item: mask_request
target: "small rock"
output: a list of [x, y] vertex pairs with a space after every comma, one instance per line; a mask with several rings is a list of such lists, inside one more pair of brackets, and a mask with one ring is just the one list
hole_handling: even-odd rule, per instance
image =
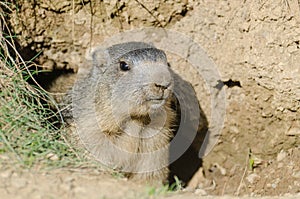
[[40, 43], [44, 41], [45, 37], [44, 39], [44, 36], [38, 36], [34, 38], [34, 42]]
[[291, 175], [296, 178], [300, 178], [300, 171], [296, 171], [298, 172], [295, 172]]
[[227, 175], [226, 174], [226, 169], [218, 164], [219, 163], [215, 163], [214, 166], [214, 167], [218, 169], [223, 176]]
[[229, 130], [230, 130], [231, 133], [238, 134], [239, 133], [239, 129], [235, 126], [231, 126]]
[[51, 159], [49, 160], [55, 161], [59, 160], [59, 158], [56, 154], [50, 153], [46, 155], [46, 158]]
[[86, 23], [86, 20], [85, 19], [77, 18], [74, 20], [74, 23], [77, 25], [82, 25]]
[[10, 158], [6, 155], [1, 154], [0, 157], [1, 160], [9, 160]]
[[273, 183], [269, 185], [270, 187], [271, 188], [275, 189], [275, 187], [276, 189], [281, 180], [280, 178], [275, 178], [277, 179], [273, 180]]
[[300, 181], [296, 180], [298, 181], [294, 181], [293, 185], [294, 183], [294, 186], [299, 187], [300, 187]]
[[19, 174], [15, 172], [13, 172], [11, 176], [13, 178], [19, 178]]
[[207, 196], [207, 192], [203, 189], [196, 189], [195, 192], [195, 194], [202, 196]]
[[298, 51], [298, 49], [296, 45], [290, 45], [292, 46], [288, 46], [287, 49], [288, 53], [294, 53]]
[[42, 67], [46, 70], [48, 70], [53, 71], [55, 67], [55, 62], [52, 60], [47, 60], [46, 62], [42, 64]]
[[1, 178], [8, 178], [12, 175], [12, 171], [11, 170], [7, 170], [5, 171], [0, 174]]
[[253, 167], [257, 167], [261, 166], [264, 162], [261, 158], [255, 156], [251, 158], [255, 161], [254, 162]]
[[280, 150], [280, 154], [279, 152], [277, 156], [277, 161], [279, 162], [285, 159], [287, 155], [287, 152], [286, 152], [282, 150], [281, 152]]
[[256, 182], [260, 179], [260, 176], [254, 173], [249, 175], [246, 177], [246, 178], [250, 184], [254, 184]]
[[300, 128], [298, 127], [293, 127], [289, 129], [285, 134], [289, 136], [293, 136], [300, 135]]
[[282, 112], [286, 109], [284, 107], [280, 106], [276, 108], [278, 109], [277, 110], [281, 112]]

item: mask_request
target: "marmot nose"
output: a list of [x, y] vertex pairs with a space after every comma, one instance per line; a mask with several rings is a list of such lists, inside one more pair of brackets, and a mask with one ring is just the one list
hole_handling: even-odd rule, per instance
[[170, 71], [166, 71], [162, 70], [160, 71], [155, 72], [157, 73], [152, 74], [152, 77], [151, 78], [155, 87], [160, 89], [163, 90], [167, 89], [171, 86], [172, 82], [172, 78], [170, 73], [168, 72]]
[[145, 77], [150, 84], [152, 84], [153, 88], [164, 91], [172, 86], [172, 80], [173, 80], [170, 72], [166, 66], [164, 65], [159, 65], [157, 66], [155, 65], [151, 67], [151, 69], [148, 74], [150, 76], [145, 76]]
[[167, 89], [171, 84], [171, 82], [165, 82], [163, 83], [156, 83], [154, 84], [155, 86], [156, 87], [163, 90]]

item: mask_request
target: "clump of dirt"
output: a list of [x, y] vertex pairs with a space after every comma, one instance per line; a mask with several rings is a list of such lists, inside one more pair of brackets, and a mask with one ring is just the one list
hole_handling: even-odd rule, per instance
[[[37, 52], [41, 52], [36, 61], [43, 68], [51, 70], [71, 69], [73, 71], [86, 67], [84, 60], [88, 49], [114, 34], [130, 29], [148, 27], [166, 27], [180, 32], [191, 37], [205, 49], [208, 54], [217, 65], [226, 89], [226, 119], [221, 138], [213, 151], [204, 158], [204, 168], [206, 176], [212, 183], [206, 190], [207, 193], [221, 195], [225, 194], [280, 195], [287, 193], [299, 193], [300, 131], [300, 16], [299, 1], [295, 0], [284, 1], [280, 0], [270, 1], [228, 1], [224, 0], [182, 1], [173, 1], [163, 0], [154, 2], [133, 0], [97, 1], [76, 0], [72, 1], [19, 1], [18, 5], [11, 12], [9, 17], [12, 30], [16, 33], [22, 55], [29, 60], [35, 56]], [[204, 91], [198, 97], [203, 98], [201, 105], [206, 115], [210, 115], [209, 95], [203, 86], [197, 86]], [[178, 71], [195, 85], [199, 80], [199, 75], [195, 74], [191, 75], [183, 69]]]

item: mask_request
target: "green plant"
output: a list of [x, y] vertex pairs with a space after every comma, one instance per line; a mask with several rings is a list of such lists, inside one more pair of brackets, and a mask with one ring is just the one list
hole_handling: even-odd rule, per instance
[[177, 176], [174, 176], [175, 182], [171, 184], [168, 184], [158, 187], [153, 186], [147, 187], [147, 192], [149, 196], [153, 196], [164, 195], [170, 193], [171, 193], [182, 190], [183, 188], [182, 182], [181, 182]]
[[[14, 43], [15, 34], [14, 36], [9, 32], [9, 28], [6, 23], [4, 13], [0, 8], [0, 97], [0, 153], [7, 153], [14, 154], [15, 158], [24, 165], [31, 166], [38, 162], [52, 165], [61, 166], [75, 161], [79, 161], [77, 154], [66, 141], [64, 136], [65, 132], [62, 127], [61, 122], [61, 117], [57, 112], [53, 111], [52, 107], [57, 107], [54, 101], [34, 80], [33, 75], [34, 71], [29, 70], [32, 61], [25, 62], [22, 57], [18, 52]], [[27, 79], [33, 79], [36, 85], [30, 85]], [[5, 34], [3, 30], [8, 30]], [[5, 5], [1, 2], [1, 6]]]
[[249, 159], [249, 168], [252, 172], [253, 171], [255, 162], [254, 157], [253, 157], [251, 149], [250, 148], [248, 153]]

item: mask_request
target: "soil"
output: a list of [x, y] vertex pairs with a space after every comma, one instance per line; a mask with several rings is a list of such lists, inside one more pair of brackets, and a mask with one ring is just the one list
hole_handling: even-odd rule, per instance
[[[126, 30], [149, 27], [161, 27], [180, 32], [191, 38], [203, 48], [218, 68], [226, 93], [226, 112], [225, 123], [217, 144], [209, 154], [203, 158], [203, 168], [205, 175], [205, 183], [200, 183], [195, 191], [171, 194], [170, 198], [197, 198], [201, 196], [208, 198], [218, 195], [224, 198], [234, 196], [278, 196], [294, 198], [300, 198], [300, 45], [300, 2], [296, 0], [260, 0], [246, 1], [227, 0], [175, 1], [163, 0], [154, 2], [130, 0], [98, 1], [94, 0], [54, 1], [43, 0], [39, 1], [19, 1], [19, 7], [10, 14], [10, 25], [17, 35], [21, 53], [29, 61], [37, 52], [41, 52], [36, 61], [41, 67], [56, 72], [75, 72], [84, 68], [86, 55], [90, 48], [102, 42], [113, 35]], [[148, 197], [143, 187], [132, 182], [114, 178], [101, 172], [80, 170], [74, 171], [68, 170], [30, 171], [5, 165], [2, 161], [0, 172], [1, 187], [0, 192], [9, 197], [44, 197], [49, 198], [54, 196], [79, 198], [89, 196], [93, 198], [137, 198], [141, 196]], [[211, 111], [209, 99], [210, 95], [203, 83], [203, 78], [192, 69], [186, 70], [179, 66], [189, 65], [175, 56], [168, 54], [171, 65], [184, 79], [191, 82], [194, 86], [202, 108], [206, 115], [210, 115]], [[55, 77], [54, 85], [61, 85], [66, 75], [59, 78]], [[52, 75], [41, 80], [45, 82], [53, 81]], [[56, 87], [52, 86], [50, 90], [55, 91]]]

